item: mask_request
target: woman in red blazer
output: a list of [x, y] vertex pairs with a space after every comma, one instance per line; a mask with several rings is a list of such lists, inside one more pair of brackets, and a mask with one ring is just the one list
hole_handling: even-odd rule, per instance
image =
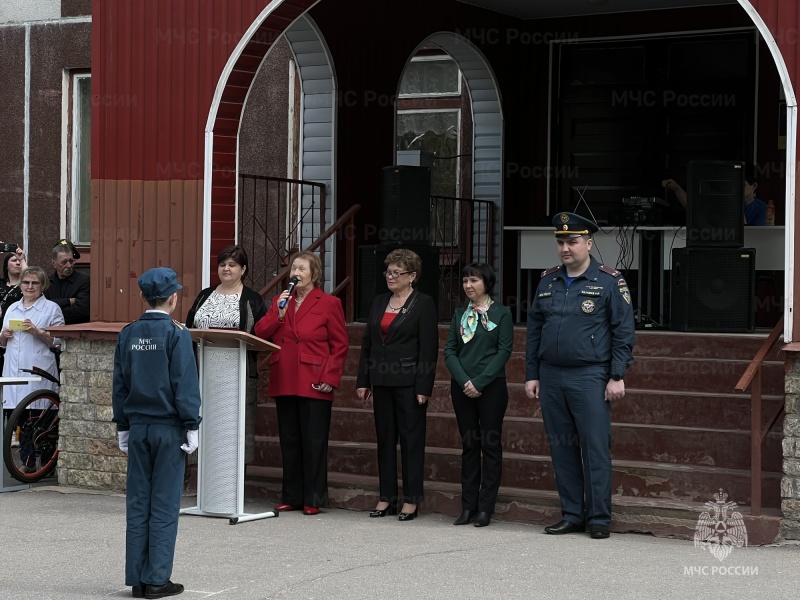
[[292, 257], [290, 276], [297, 279], [293, 299], [287, 289], [273, 299], [271, 307], [255, 327], [255, 335], [279, 345], [282, 350], [273, 352], [270, 357], [269, 394], [276, 402], [283, 468], [282, 499], [276, 510], [287, 511], [302, 507], [305, 515], [319, 514], [319, 507], [327, 506], [327, 450], [334, 388], [339, 386], [348, 349], [348, 341], [343, 310], [339, 299], [324, 293], [320, 288], [322, 281], [322, 268], [319, 258], [311, 252], [299, 252]]

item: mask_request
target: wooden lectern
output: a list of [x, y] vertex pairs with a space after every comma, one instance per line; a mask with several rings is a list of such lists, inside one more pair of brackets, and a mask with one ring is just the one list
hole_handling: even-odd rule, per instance
[[193, 338], [198, 344], [198, 359], [201, 394], [201, 411], [202, 421], [199, 429], [197, 506], [180, 510], [182, 514], [229, 518], [231, 524], [276, 516], [276, 511], [254, 514], [244, 514], [245, 428], [245, 396], [247, 372], [247, 352], [280, 350], [278, 346], [247, 333], [236, 330], [212, 329], [190, 329]]

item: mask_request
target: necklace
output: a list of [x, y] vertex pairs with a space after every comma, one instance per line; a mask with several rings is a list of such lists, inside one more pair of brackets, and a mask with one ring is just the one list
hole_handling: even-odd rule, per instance
[[408, 296], [405, 297], [405, 298], [401, 300], [401, 306], [397, 307], [392, 306], [392, 302], [391, 297], [388, 304], [388, 305], [390, 309], [394, 312], [400, 311], [403, 307], [403, 305], [408, 298]]

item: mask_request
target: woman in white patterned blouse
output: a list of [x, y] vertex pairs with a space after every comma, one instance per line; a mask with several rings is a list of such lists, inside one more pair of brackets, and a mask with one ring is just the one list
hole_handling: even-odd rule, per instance
[[[186, 323], [187, 327], [202, 329], [216, 328], [237, 329], [252, 334], [254, 326], [265, 314], [267, 310], [266, 304], [258, 292], [244, 285], [243, 281], [248, 265], [247, 253], [240, 245], [225, 247], [217, 257], [220, 284], [205, 289], [200, 292], [188, 313]], [[253, 455], [257, 380], [256, 353], [249, 353], [246, 394], [245, 462], [251, 462]]]

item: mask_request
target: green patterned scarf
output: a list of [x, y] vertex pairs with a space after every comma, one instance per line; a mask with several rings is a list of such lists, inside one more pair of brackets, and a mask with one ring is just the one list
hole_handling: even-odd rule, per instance
[[490, 297], [485, 304], [476, 307], [471, 300], [462, 316], [460, 329], [460, 333], [463, 341], [466, 344], [474, 337], [479, 321], [487, 331], [492, 331], [497, 325], [488, 319], [488, 311], [493, 301]]

